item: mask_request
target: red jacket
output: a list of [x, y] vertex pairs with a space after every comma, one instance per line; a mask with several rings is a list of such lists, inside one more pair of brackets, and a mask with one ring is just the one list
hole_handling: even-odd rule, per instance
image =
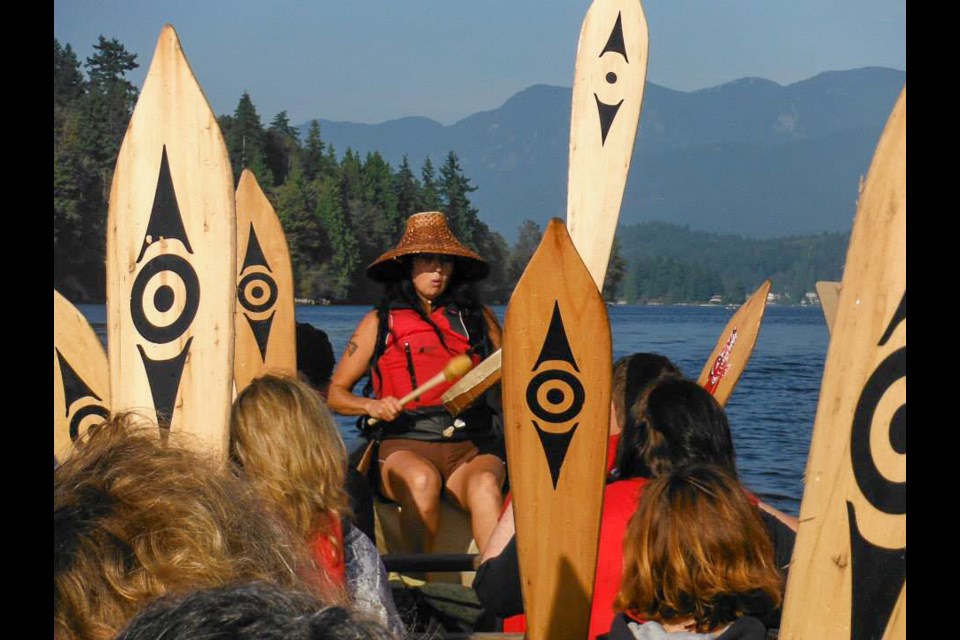
[[[459, 312], [441, 306], [431, 313], [430, 318], [437, 326], [443, 335], [446, 347], [442, 344], [435, 330], [412, 309], [392, 309], [389, 314], [389, 328], [384, 352], [377, 361], [373, 384], [375, 396], [381, 398], [390, 396], [401, 398], [442, 371], [452, 357], [467, 352], [470, 346], [466, 326]], [[441, 397], [453, 384], [449, 382], [443, 382], [413, 401], [406, 404], [405, 408], [410, 409], [442, 405]], [[473, 354], [474, 365], [478, 363], [481, 357]]]
[[[597, 568], [588, 637], [592, 640], [598, 636], [609, 631], [614, 618], [613, 602], [619, 589], [622, 575], [622, 546], [629, 520], [635, 512], [644, 487], [649, 480], [645, 478], [632, 478], [614, 482], [605, 486], [601, 524]], [[504, 624], [504, 632], [521, 632], [526, 630], [525, 615], [518, 615], [505, 619]]]

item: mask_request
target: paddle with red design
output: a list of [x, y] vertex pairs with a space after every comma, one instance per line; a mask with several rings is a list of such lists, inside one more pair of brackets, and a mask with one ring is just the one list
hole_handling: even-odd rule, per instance
[[754, 348], [763, 317], [771, 284], [767, 279], [737, 311], [728, 322], [698, 378], [698, 383], [712, 394], [720, 405], [725, 405], [747, 364]]

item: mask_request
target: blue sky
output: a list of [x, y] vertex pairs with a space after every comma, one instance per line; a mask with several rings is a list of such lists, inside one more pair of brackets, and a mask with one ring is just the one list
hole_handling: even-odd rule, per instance
[[[295, 125], [316, 117], [371, 123], [412, 115], [426, 116], [448, 124], [477, 111], [496, 108], [517, 91], [537, 83], [571, 86], [580, 24], [590, 3], [561, 0], [231, 0], [54, 0], [54, 36], [63, 44], [70, 43], [83, 62], [100, 35], [119, 39], [142, 65], [129, 77], [141, 85], [163, 23], [173, 23], [195, 73], [215, 113], [232, 113], [244, 89], [249, 92], [265, 124], [283, 109]], [[650, 32], [649, 81], [683, 92], [713, 86], [745, 76], [760, 76], [786, 85], [825, 71], [876, 65], [906, 70], [906, 0], [645, 0], [644, 5]]]

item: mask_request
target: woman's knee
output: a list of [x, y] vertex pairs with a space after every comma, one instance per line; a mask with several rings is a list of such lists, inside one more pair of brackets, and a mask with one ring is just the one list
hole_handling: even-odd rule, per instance
[[497, 501], [502, 500], [502, 494], [501, 490], [502, 478], [492, 472], [486, 471], [481, 471], [471, 478], [468, 491], [471, 500]]

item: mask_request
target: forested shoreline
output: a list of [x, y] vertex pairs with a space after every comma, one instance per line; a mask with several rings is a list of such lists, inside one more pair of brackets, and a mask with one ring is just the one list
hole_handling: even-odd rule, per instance
[[[436, 163], [428, 157], [420, 167], [411, 167], [406, 158], [394, 169], [377, 151], [361, 156], [348, 147], [342, 154], [324, 141], [318, 121], [312, 121], [304, 140], [282, 110], [265, 127], [250, 95], [244, 91], [233, 114], [218, 116], [236, 181], [245, 167], [253, 171], [281, 220], [289, 242], [297, 297], [341, 303], [364, 304], [377, 300], [381, 288], [364, 277], [366, 266], [399, 239], [409, 214], [435, 209], [445, 212], [458, 238], [490, 261], [491, 275], [481, 286], [481, 296], [490, 303], [505, 303], [542, 235], [541, 225], [529, 220], [521, 221], [514, 246], [482, 220], [469, 195], [477, 188], [462, 169], [454, 149]], [[104, 263], [107, 204], [116, 157], [139, 91], [125, 76], [140, 63], [119, 41], [101, 36], [92, 56], [81, 63], [70, 45], [54, 41], [54, 287], [74, 302], [104, 302]], [[839, 279], [850, 233], [756, 240], [701, 232], [666, 223], [643, 223], [619, 229], [603, 293], [608, 300], [645, 303], [705, 302], [718, 295], [725, 302], [739, 302], [766, 278], [773, 279], [773, 291], [784, 294], [784, 302], [798, 302], [817, 280]]]

